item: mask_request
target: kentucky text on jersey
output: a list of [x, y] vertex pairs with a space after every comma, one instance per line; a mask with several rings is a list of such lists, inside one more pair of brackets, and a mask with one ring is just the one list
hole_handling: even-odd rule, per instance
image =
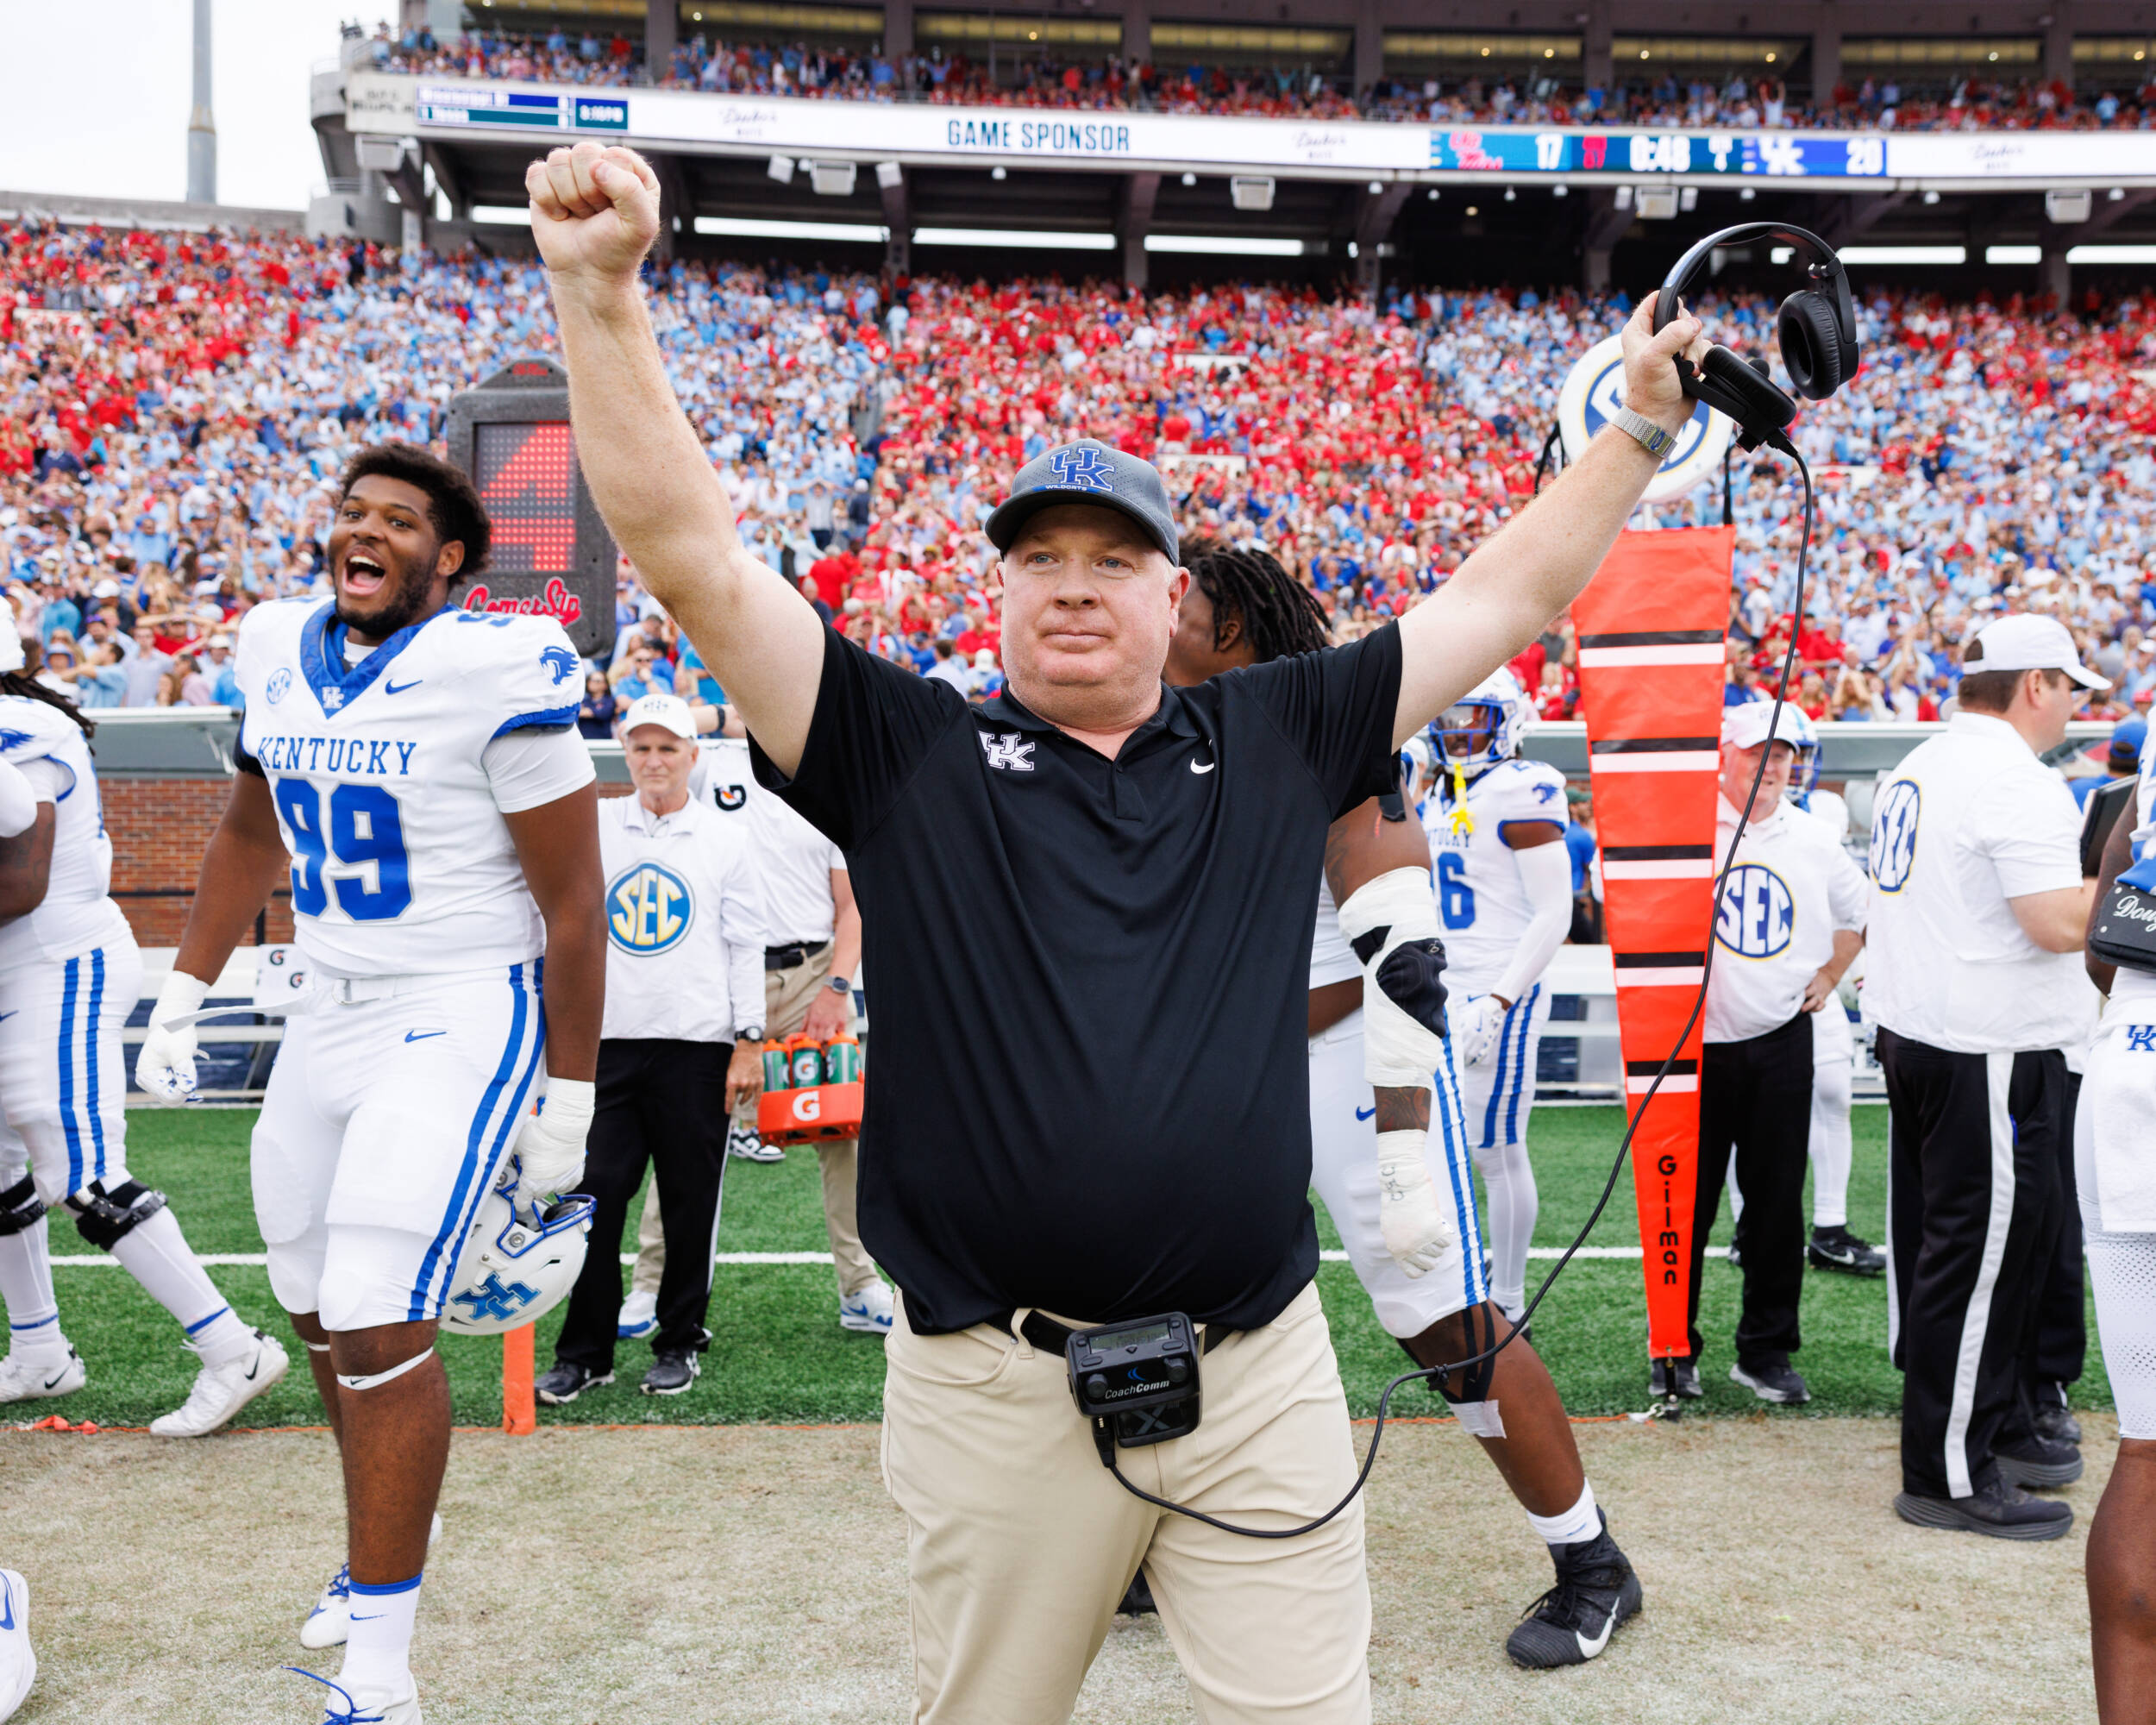
[[257, 760], [266, 771], [322, 772], [346, 776], [409, 777], [418, 741], [282, 734], [251, 737]]

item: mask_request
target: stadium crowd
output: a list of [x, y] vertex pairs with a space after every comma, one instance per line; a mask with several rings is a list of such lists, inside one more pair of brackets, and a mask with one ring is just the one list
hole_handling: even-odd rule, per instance
[[756, 95], [1338, 120], [1365, 119], [1433, 123], [1576, 124], [1900, 130], [2141, 129], [2156, 124], [2156, 74], [2140, 90], [2078, 91], [2062, 81], [1958, 78], [1906, 91], [1895, 76], [1839, 84], [1824, 101], [1793, 101], [1780, 78], [1680, 76], [1672, 71], [1599, 89], [1551, 77], [1383, 78], [1358, 92], [1351, 76], [1328, 67], [1156, 64], [1119, 57], [1064, 58], [1032, 47], [1000, 57], [998, 66], [941, 48], [893, 58], [868, 41], [851, 50], [804, 41], [714, 41], [701, 32], [675, 48], [663, 73], [649, 77], [640, 38], [557, 27], [542, 36], [485, 31], [442, 42], [423, 27], [397, 34], [383, 24], [371, 41], [377, 69], [434, 77], [465, 77], [606, 85], [642, 85]]
[[[1382, 305], [1255, 284], [1143, 298], [1095, 283], [897, 279], [679, 261], [654, 279], [655, 320], [678, 385], [759, 552], [870, 649], [982, 694], [997, 687], [998, 599], [981, 521], [1015, 468], [1057, 440], [1090, 435], [1157, 461], [1170, 474], [1188, 533], [1267, 545], [1318, 593], [1338, 637], [1349, 639], [1428, 593], [1534, 488], [1537, 455], [1566, 368], [1629, 309], [1623, 296], [1388, 289]], [[554, 336], [541, 272], [524, 260], [410, 255], [304, 240], [14, 226], [0, 230], [0, 543], [18, 618], [42, 651], [41, 675], [91, 706], [229, 700], [229, 627], [254, 601], [317, 586], [331, 477], [360, 443], [440, 436], [450, 394]], [[2115, 683], [2115, 706], [2144, 712], [2156, 687], [2156, 561], [2145, 556], [2156, 516], [2156, 399], [2140, 371], [2156, 357], [2156, 296], [2049, 312], [2013, 299], [1961, 304], [1873, 287], [1864, 294], [1865, 373], [1796, 426], [1820, 484], [1811, 602], [1797, 627], [1807, 710], [1839, 721], [1932, 716], [1955, 686], [1961, 640], [1996, 611], [2029, 608], [2059, 616]], [[1801, 493], [1777, 464], [1738, 460], [1732, 486], [1737, 543], [1730, 698], [1751, 693], [1788, 637]], [[591, 731], [650, 687], [716, 702], [724, 693], [624, 568], [619, 647], [587, 689]], [[1569, 634], [1560, 624], [1517, 667], [1546, 717], [1577, 715]], [[1771, 304], [1744, 296], [1706, 306], [1733, 346], [1770, 342]], [[1662, 525], [1720, 521], [1720, 486], [1654, 511]]]

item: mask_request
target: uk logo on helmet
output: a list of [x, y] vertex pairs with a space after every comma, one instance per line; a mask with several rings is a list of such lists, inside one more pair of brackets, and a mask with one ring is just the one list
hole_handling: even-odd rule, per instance
[[504, 1284], [498, 1272], [490, 1271], [486, 1279], [473, 1289], [452, 1295], [452, 1303], [469, 1308], [464, 1315], [472, 1321], [502, 1321], [512, 1317], [538, 1297], [538, 1291], [520, 1282]]

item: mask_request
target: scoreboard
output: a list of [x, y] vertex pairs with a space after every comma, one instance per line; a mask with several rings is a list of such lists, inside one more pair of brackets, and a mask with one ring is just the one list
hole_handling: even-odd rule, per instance
[[461, 604], [479, 612], [549, 614], [561, 622], [580, 654], [602, 656], [611, 649], [615, 634], [615, 549], [581, 475], [568, 417], [567, 374], [551, 359], [520, 358], [449, 403], [448, 432], [449, 458], [470, 476], [488, 511], [493, 530], [488, 565], [461, 593]]

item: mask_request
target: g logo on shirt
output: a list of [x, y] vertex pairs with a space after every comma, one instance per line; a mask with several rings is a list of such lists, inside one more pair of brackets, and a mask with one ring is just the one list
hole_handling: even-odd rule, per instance
[[289, 692], [293, 678], [289, 668], [280, 668], [271, 675], [265, 688], [265, 700], [273, 706], [279, 704]]
[[1733, 869], [1724, 882], [1718, 905], [1715, 933], [1717, 944], [1750, 960], [1777, 957], [1789, 946], [1793, 934], [1794, 900], [1786, 881], [1765, 865], [1748, 863]]
[[655, 956], [668, 950], [683, 939], [693, 920], [693, 898], [686, 881], [672, 870], [652, 862], [633, 864], [608, 884], [605, 899], [608, 931], [612, 944], [636, 957]]
[[1906, 885], [1913, 868], [1921, 808], [1921, 788], [1913, 780], [1896, 779], [1882, 793], [1874, 815], [1868, 861], [1873, 880], [1883, 892], [1896, 893]]
[[736, 812], [744, 806], [747, 800], [745, 786], [741, 784], [718, 785], [715, 790], [715, 804], [719, 810], [729, 812]]

